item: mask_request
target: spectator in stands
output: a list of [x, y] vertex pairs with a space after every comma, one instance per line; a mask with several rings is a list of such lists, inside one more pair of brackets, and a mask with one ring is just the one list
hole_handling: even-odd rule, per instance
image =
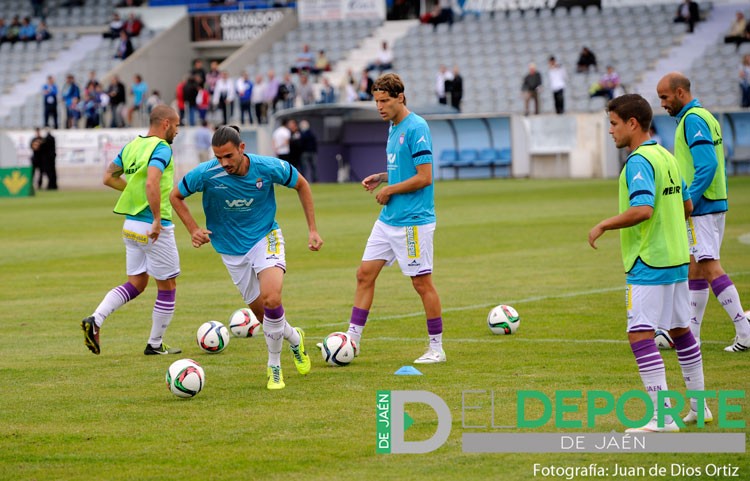
[[74, 97], [68, 110], [68, 117], [67, 121], [69, 125], [67, 128], [76, 129], [80, 128], [81, 111], [80, 98], [78, 97]]
[[133, 46], [127, 33], [123, 29], [120, 34], [120, 39], [115, 53], [114, 58], [124, 60], [131, 55], [134, 51]]
[[366, 69], [363, 69], [359, 80], [357, 84], [357, 96], [360, 101], [368, 101], [373, 99], [372, 92], [373, 80], [369, 75]]
[[45, 0], [31, 0], [31, 4], [34, 17], [42, 19], [42, 22], [45, 18], [45, 8], [44, 4]]
[[741, 108], [750, 108], [750, 54], [745, 54], [743, 57], [739, 72], [741, 95]]
[[137, 7], [142, 5], [142, 0], [122, 0], [116, 4], [117, 9], [118, 8], [131, 7]]
[[212, 140], [213, 132], [207, 121], [202, 121], [200, 125], [196, 130], [195, 135], [195, 146], [198, 153], [199, 162], [203, 163], [209, 160], [213, 157], [212, 144]]
[[109, 38], [113, 40], [118, 39], [123, 28], [124, 24], [118, 12], [114, 12], [110, 21], [108, 25], [109, 30], [101, 35], [105, 38]]
[[206, 72], [203, 66], [203, 61], [200, 59], [193, 59], [193, 66], [190, 73], [193, 77], [197, 75], [199, 77], [198, 81], [201, 85], [205, 83], [206, 79]]
[[700, 19], [700, 13], [698, 4], [694, 1], [690, 0], [684, 0], [677, 8], [676, 15], [674, 19], [674, 23], [686, 23], [688, 26], [687, 32], [692, 33], [695, 25]]
[[143, 27], [143, 23], [140, 19], [135, 13], [131, 12], [129, 15], [127, 20], [123, 23], [123, 28], [130, 37], [138, 37]]
[[233, 117], [234, 103], [236, 98], [235, 89], [235, 82], [229, 75], [228, 71], [224, 70], [220, 73], [220, 77], [215, 84], [212, 99], [212, 103], [216, 109], [220, 110], [222, 114], [223, 124], [227, 126], [230, 122], [230, 118]]
[[288, 118], [272, 132], [272, 145], [275, 157], [290, 162], [290, 145], [292, 133], [292, 123], [296, 124], [295, 120]]
[[367, 71], [377, 70], [381, 74], [386, 70], [392, 69], [393, 65], [393, 52], [389, 47], [387, 42], [383, 41], [381, 45], [381, 49], [379, 53], [377, 58], [367, 66]]
[[37, 42], [45, 41], [51, 39], [52, 36], [45, 21], [41, 20], [36, 28], [36, 33], [35, 38]]
[[202, 85], [201, 78], [199, 74], [189, 76], [183, 89], [183, 95], [186, 107], [188, 111], [188, 122], [190, 126], [195, 126], [195, 116], [198, 112], [197, 101], [197, 95], [201, 85]]
[[454, 20], [452, 4], [452, 0], [438, 0], [438, 2], [429, 21], [433, 26], [433, 32], [437, 31], [437, 26], [442, 23], [448, 23], [448, 30], [452, 29], [453, 22]]
[[309, 80], [309, 76], [302, 74], [299, 78], [300, 84], [298, 90], [298, 95], [301, 101], [304, 106], [314, 104], [315, 102], [315, 92], [312, 84]]
[[239, 101], [240, 113], [240, 123], [245, 124], [245, 115], [247, 115], [249, 124], [253, 124], [252, 105], [252, 94], [254, 85], [247, 71], [243, 71], [241, 76], [237, 80], [235, 84], [235, 92]]
[[555, 56], [550, 56], [548, 63], [549, 68], [548, 73], [550, 88], [552, 90], [555, 108], [557, 114], [564, 114], [564, 90], [566, 85], [567, 75], [564, 67], [557, 62]]
[[302, 44], [302, 51], [298, 53], [294, 65], [290, 68], [291, 73], [310, 72], [315, 64], [315, 58], [312, 52], [310, 52], [310, 48], [308, 44]]
[[314, 66], [312, 70], [312, 73], [317, 76], [324, 72], [330, 71], [331, 67], [330, 62], [324, 50], [319, 50], [319, 51], [316, 57]]
[[186, 84], [188, 79], [188, 75], [185, 75], [181, 81], [177, 85], [175, 89], [175, 101], [178, 113], [180, 117], [180, 124], [184, 126], [185, 120], [185, 110], [184, 88]]
[[266, 120], [268, 117], [268, 111], [276, 112], [276, 102], [277, 102], [280, 85], [279, 81], [275, 75], [275, 71], [272, 69], [267, 72], [264, 93], [264, 101], [267, 105], [266, 112]]
[[725, 43], [736, 43], [736, 49], [739, 50], [741, 43], [748, 40], [746, 37], [746, 30], [748, 26], [743, 11], [737, 11], [736, 16], [730, 27], [728, 34], [724, 39]]
[[577, 73], [587, 73], [593, 68], [594, 71], [597, 71], [597, 62], [595, 54], [591, 51], [588, 47], [584, 46], [581, 51], [578, 58], [576, 68]]
[[440, 104], [447, 104], [447, 98], [446, 83], [451, 81], [453, 78], [452, 72], [449, 71], [445, 65], [441, 64], [439, 67], [439, 70], [436, 76], [434, 91]]
[[146, 101], [146, 110], [150, 117], [152, 110], [158, 105], [163, 105], [164, 103], [163, 99], [162, 99], [158, 90], [153, 90], [151, 94]]
[[356, 83], [353, 78], [349, 78], [348, 82], [343, 85], [344, 92], [343, 95], [345, 103], [353, 103], [359, 101], [359, 98], [356, 87]]
[[302, 141], [300, 129], [296, 121], [289, 122], [289, 127], [291, 131], [289, 160], [290, 164], [296, 168], [301, 174], [302, 170], [301, 162], [302, 154]]
[[15, 15], [8, 26], [6, 30], [5, 41], [15, 44], [15, 42], [19, 40], [19, 35], [21, 27], [21, 23], [18, 15]]
[[8, 28], [5, 23], [5, 19], [1, 17], [0, 18], [0, 45], [6, 41], [6, 36]]
[[80, 106], [83, 117], [85, 120], [85, 128], [90, 129], [99, 126], [99, 103], [97, 98], [95, 92], [86, 92], [84, 95], [84, 99]]
[[323, 77], [321, 83], [322, 83], [321, 87], [320, 98], [319, 103], [324, 104], [336, 103], [336, 93], [334, 88], [326, 77]]
[[463, 79], [460, 73], [458, 66], [454, 66], [452, 76], [454, 77], [449, 81], [450, 89], [451, 104], [456, 110], [460, 112], [461, 108], [460, 106], [463, 95]]
[[43, 97], [44, 127], [49, 126], [49, 120], [52, 119], [52, 125], [56, 130], [58, 127], [58, 114], [57, 109], [58, 97], [57, 99], [58, 89], [55, 83], [54, 77], [50, 75], [47, 77], [47, 81], [42, 89]]
[[[284, 74], [284, 81], [279, 86], [276, 102], [281, 102], [282, 109], [289, 109], [294, 107], [297, 96], [297, 87], [290, 74]], [[305, 71], [300, 71], [301, 76]]]
[[605, 97], [608, 101], [613, 99], [615, 95], [615, 89], [620, 86], [620, 78], [612, 65], [607, 65], [605, 73], [598, 82], [595, 83], [591, 86], [590, 93], [591, 98], [599, 96]]
[[210, 108], [211, 104], [211, 98], [210, 94], [207, 89], [204, 85], [200, 85], [197, 92], [196, 99], [196, 104], [199, 116], [201, 122], [206, 121], [208, 112]]
[[103, 128], [106, 127], [105, 117], [105, 113], [108, 109], [110, 101], [109, 95], [104, 90], [102, 85], [98, 84], [95, 89], [94, 92], [98, 101], [98, 112], [99, 122], [98, 126]]
[[92, 69], [89, 73], [89, 78], [85, 85], [84, 90], [85, 93], [93, 93], [100, 84], [96, 77], [96, 71]]
[[35, 25], [31, 22], [31, 18], [27, 16], [28, 17], [24, 17], [19, 30], [18, 40], [25, 42], [36, 41], [36, 29]]
[[206, 80], [203, 86], [208, 92], [212, 96], [217, 82], [221, 76], [221, 72], [219, 69], [219, 61], [211, 61], [209, 70], [206, 76]]
[[303, 176], [313, 182], [318, 182], [316, 163], [317, 165], [317, 140], [307, 120], [302, 120], [299, 125], [300, 129], [301, 159], [300, 163], [303, 170]]
[[76, 83], [73, 75], [69, 73], [66, 77], [66, 81], [62, 88], [61, 95], [66, 108], [66, 120], [65, 124], [68, 129], [76, 127], [77, 121], [80, 117], [80, 112], [78, 112], [78, 103], [81, 97], [80, 89]]
[[265, 95], [267, 87], [263, 75], [257, 74], [255, 80], [255, 84], [251, 96], [251, 102], [255, 113], [255, 117], [259, 125], [267, 123], [267, 111], [268, 107]]
[[538, 72], [534, 63], [530, 63], [528, 66], [528, 72], [525, 76], [522, 83], [522, 90], [524, 101], [524, 113], [528, 116], [530, 112], [529, 107], [532, 100], [534, 103], [534, 114], [539, 114], [539, 99], [538, 95], [542, 85], [542, 78], [539, 72]]
[[110, 98], [109, 107], [111, 113], [110, 128], [119, 128], [125, 126], [124, 115], [123, 109], [125, 108], [126, 102], [126, 88], [117, 75], [113, 75], [107, 90], [107, 94]]
[[146, 96], [148, 92], [148, 84], [143, 79], [140, 74], [135, 74], [133, 80], [130, 91], [133, 97], [133, 103], [128, 111], [127, 118], [127, 122], [129, 126], [133, 126], [133, 116], [136, 111], [139, 115], [138, 121], [140, 126], [141, 120], [141, 115], [144, 112]]

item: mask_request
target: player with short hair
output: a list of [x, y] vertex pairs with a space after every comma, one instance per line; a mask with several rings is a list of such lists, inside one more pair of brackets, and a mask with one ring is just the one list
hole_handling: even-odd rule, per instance
[[663, 108], [679, 122], [675, 134], [675, 155], [688, 187], [688, 191], [694, 205], [687, 229], [691, 257], [688, 277], [689, 281], [691, 312], [691, 330], [700, 343], [700, 330], [709, 296], [709, 286], [733, 322], [736, 333], [733, 343], [724, 349], [729, 352], [741, 352], [750, 350], [750, 323], [743, 310], [737, 289], [721, 266], [720, 253], [725, 227], [726, 213], [728, 209], [727, 181], [722, 137], [720, 124], [710, 112], [702, 107], [699, 101], [692, 96], [690, 80], [681, 73], [673, 72], [664, 76], [657, 85], [657, 92]]
[[[287, 162], [277, 158], [256, 155], [245, 152], [245, 143], [241, 141], [238, 128], [234, 126], [222, 126], [217, 129], [212, 138], [212, 147], [215, 158], [192, 169], [172, 191], [170, 199], [175, 210], [190, 234], [195, 248], [210, 242], [221, 257], [234, 283], [258, 319], [263, 319], [263, 330], [268, 349], [267, 389], [281, 389], [285, 387], [280, 358], [283, 339], [289, 341], [295, 365], [300, 374], [308, 374], [311, 366], [304, 344], [304, 332], [299, 328], [294, 328], [287, 322], [281, 296], [284, 276], [286, 269], [284, 236], [275, 219], [276, 207], [274, 183], [297, 191], [309, 229], [308, 246], [311, 251], [319, 251], [323, 242], [317, 231], [311, 188], [305, 178]], [[202, 202], [206, 220], [206, 228], [200, 228], [191, 213], [184, 199], [197, 192], [203, 192]]]
[[175, 110], [165, 105], [161, 105], [154, 108], [150, 115], [150, 126], [146, 136], [140, 136], [127, 144], [108, 167], [104, 176], [104, 184], [122, 193], [114, 209], [115, 213], [127, 216], [121, 229], [126, 249], [126, 262], [127, 282], [109, 291], [92, 315], [81, 321], [85, 345], [95, 354], [100, 354], [100, 329], [105, 319], [117, 309], [137, 296], [145, 290], [150, 276], [155, 279], [158, 291], [152, 314], [152, 329], [144, 354], [149, 355], [181, 353], [181, 349], [168, 347], [162, 340], [163, 336], [173, 317], [175, 308], [176, 279], [180, 272], [179, 254], [176, 246], [169, 195], [174, 183], [174, 165], [171, 144], [179, 129], [180, 119]]
[[434, 203], [432, 141], [427, 121], [406, 108], [405, 86], [398, 75], [389, 73], [378, 78], [374, 83], [372, 91], [378, 111], [382, 119], [390, 123], [386, 152], [387, 156], [387, 172], [369, 175], [361, 183], [368, 192], [372, 192], [382, 183], [388, 183], [375, 194], [376, 201], [383, 206], [367, 242], [360, 267], [357, 272], [357, 284], [348, 333], [358, 345], [373, 299], [376, 280], [383, 267], [397, 261], [403, 274], [409, 276], [415, 289], [421, 298], [426, 314], [430, 348], [414, 363], [438, 363], [447, 361], [442, 345], [443, 326], [440, 299], [432, 280], [433, 256], [433, 238], [436, 222]]
[[[659, 426], [657, 414], [662, 408], [658, 403], [658, 392], [668, 390], [664, 363], [654, 339], [655, 329], [668, 330], [675, 344], [679, 364], [688, 390], [704, 390], [704, 382], [702, 358], [700, 347], [689, 328], [689, 314], [687, 276], [689, 257], [687, 241], [684, 235], [684, 221], [693, 208], [674, 156], [650, 138], [648, 131], [652, 118], [652, 111], [647, 101], [638, 94], [626, 94], [608, 102], [610, 125], [609, 132], [618, 148], [626, 148], [631, 151], [619, 179], [619, 214], [601, 221], [589, 231], [588, 243], [596, 249], [596, 240], [608, 230], [620, 230], [622, 260], [627, 274], [627, 288], [626, 301], [628, 338], [644, 385], [654, 404], [654, 417], [644, 426], [626, 430], [630, 432], [676, 432], [680, 429], [671, 416], [665, 413], [663, 425]], [[690, 398], [691, 409], [682, 421], [688, 423], [698, 421], [698, 400]], [[712, 421], [711, 413], [707, 406], [701, 411], [704, 422]], [[665, 398], [665, 407], [669, 407], [669, 400]]]

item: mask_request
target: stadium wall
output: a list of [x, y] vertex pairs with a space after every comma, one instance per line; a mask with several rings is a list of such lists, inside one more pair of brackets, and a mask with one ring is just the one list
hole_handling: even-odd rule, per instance
[[[574, 115], [506, 116], [425, 116], [431, 126], [436, 179], [453, 179], [452, 170], [440, 167], [443, 150], [452, 149], [492, 147], [511, 150], [512, 161], [510, 174], [514, 177], [545, 178], [613, 178], [618, 175], [626, 153], [615, 148], [608, 132], [608, 121], [604, 113]], [[309, 112], [296, 112], [293, 118], [308, 118], [319, 141], [318, 172], [321, 182], [334, 182], [341, 180], [339, 157], [347, 166], [345, 179], [356, 181], [371, 173], [382, 171], [387, 126], [384, 122], [364, 116], [335, 123], [335, 115], [315, 117]], [[125, 144], [139, 134], [145, 134], [145, 129], [114, 129], [59, 130], [52, 133], [56, 136], [58, 182], [61, 188], [103, 188], [101, 181], [104, 170]], [[715, 112], [722, 125], [728, 172], [732, 174], [747, 173], [750, 168], [750, 112]], [[30, 166], [30, 144], [34, 130], [9, 130], [0, 133], [0, 167]], [[195, 140], [196, 128], [182, 127], [173, 144], [177, 177], [181, 176], [199, 163]], [[273, 128], [272, 124], [261, 126], [243, 126], [241, 134], [248, 151], [266, 155], [273, 155], [270, 139]], [[659, 115], [653, 120], [665, 148], [673, 149], [675, 121], [666, 115]], [[487, 178], [490, 174], [489, 167], [462, 169], [460, 178]]]

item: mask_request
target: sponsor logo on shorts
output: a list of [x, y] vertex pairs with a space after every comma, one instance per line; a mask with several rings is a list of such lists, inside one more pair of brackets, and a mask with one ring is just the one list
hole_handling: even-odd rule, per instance
[[129, 240], [142, 244], [148, 244], [148, 237], [146, 234], [142, 234], [132, 231], [123, 228], [122, 232], [123, 238]]
[[421, 264], [415, 259], [409, 263], [408, 266], [411, 267], [419, 267]]
[[416, 258], [420, 257], [419, 245], [418, 234], [418, 226], [405, 226], [406, 238], [407, 256], [410, 258]]
[[273, 229], [266, 237], [267, 243], [267, 255], [277, 254], [276, 255], [280, 254], [280, 245], [277, 230]]

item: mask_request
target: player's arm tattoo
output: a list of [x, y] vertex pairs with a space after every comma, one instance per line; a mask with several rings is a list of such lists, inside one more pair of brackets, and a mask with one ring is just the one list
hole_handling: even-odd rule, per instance
[[110, 175], [114, 178], [120, 177], [124, 172], [123, 168], [115, 163], [116, 162], [111, 162], [108, 167], [107, 169], [107, 173], [112, 174]]

